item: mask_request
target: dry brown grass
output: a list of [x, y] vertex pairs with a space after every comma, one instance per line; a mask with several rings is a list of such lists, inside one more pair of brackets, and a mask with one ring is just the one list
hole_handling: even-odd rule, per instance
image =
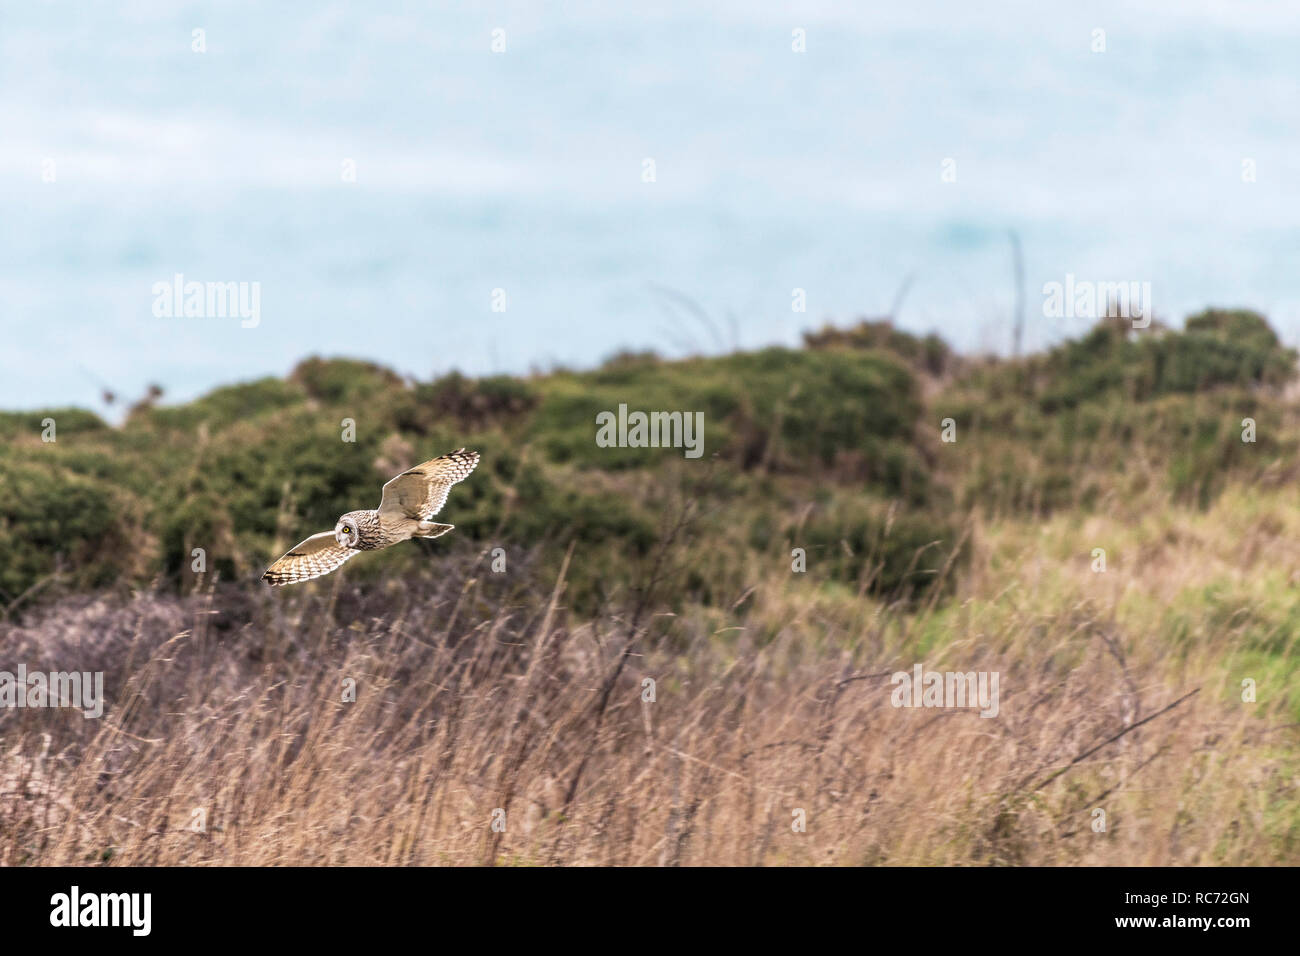
[[[1084, 536], [1116, 539], [1114, 562], [1141, 553], [1115, 588], [1090, 575], [1079, 533], [1065, 525], [974, 526], [976, 563], [948, 605], [907, 610], [819, 586], [814, 574], [754, 568], [754, 590], [741, 611], [655, 615], [653, 606], [583, 622], [565, 610], [562, 568], [550, 594], [508, 593], [488, 574], [466, 579], [412, 579], [369, 593], [339, 576], [290, 593], [220, 587], [183, 599], [151, 595], [66, 601], [0, 632], [7, 659], [46, 669], [103, 670], [110, 703], [102, 721], [63, 711], [0, 711], [0, 862], [7, 864], [543, 864], [690, 865], [832, 864], [1273, 864], [1297, 860], [1296, 726], [1262, 674], [1260, 704], [1235, 700], [1242, 664], [1231, 652], [1243, 633], [1214, 627], [1211, 607], [1186, 609], [1206, 624], [1199, 639], [1178, 649], [1157, 632], [1160, 617], [1131, 593], [1176, 593], [1155, 555], [1179, 555], [1190, 585], [1215, 574], [1209, 560], [1238, 523], [1231, 497], [1222, 515], [1169, 512], [1148, 524], [1092, 522]], [[1000, 714], [893, 708], [889, 674], [920, 661], [927, 669], [1000, 672]], [[1251, 522], [1251, 534], [1284, 538], [1289, 521]], [[1106, 811], [1106, 832], [1092, 830], [1095, 807]], [[1262, 570], [1271, 550], [1264, 540], [1253, 551]], [[356, 702], [341, 699], [348, 678], [356, 680]], [[504, 833], [490, 826], [497, 808], [506, 810]], [[642, 701], [644, 679], [655, 681], [655, 701]], [[806, 833], [791, 829], [799, 809], [806, 813]]]

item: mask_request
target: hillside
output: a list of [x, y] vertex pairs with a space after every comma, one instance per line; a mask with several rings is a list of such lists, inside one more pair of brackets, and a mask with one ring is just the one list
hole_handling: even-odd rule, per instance
[[[1018, 360], [969, 358], [876, 321], [807, 333], [804, 347], [675, 360], [625, 353], [590, 371], [418, 382], [360, 360], [308, 358], [287, 377], [228, 386], [182, 406], [142, 401], [118, 428], [78, 408], [0, 414], [0, 640], [26, 663], [105, 671], [110, 720], [1, 712], [0, 859], [9, 862], [370, 862], [1295, 863], [1300, 857], [1297, 763], [1300, 519], [1291, 487], [1300, 467], [1300, 414], [1288, 395], [1297, 357], [1254, 312], [1209, 310], [1177, 330], [1102, 323], [1084, 337]], [[350, 509], [376, 506], [381, 483], [414, 463], [464, 445], [483, 453], [478, 472], [454, 489], [444, 514], [455, 534], [362, 556], [329, 578], [276, 592], [257, 582], [268, 561]], [[914, 665], [1001, 673], [1001, 719], [890, 707], [888, 676]], [[619, 409], [703, 413], [703, 449], [599, 446], [596, 416]], [[191, 805], [207, 807], [223, 827], [196, 840], [182, 825]], [[486, 828], [491, 808], [511, 806], [526, 823], [501, 835]], [[366, 687], [355, 703], [337, 701], [341, 674]], [[818, 826], [791, 833], [791, 808], [804, 808]], [[1090, 824], [1099, 805], [1113, 822], [1101, 835]], [[1259, 700], [1242, 703], [1247, 677]]]

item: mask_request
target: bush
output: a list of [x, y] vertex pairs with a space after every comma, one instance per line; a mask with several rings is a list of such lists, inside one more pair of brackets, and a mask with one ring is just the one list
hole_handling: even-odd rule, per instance
[[338, 358], [330, 359], [312, 357], [300, 363], [291, 373], [290, 382], [301, 386], [312, 399], [333, 404], [353, 403], [377, 393], [403, 386], [404, 380], [391, 370], [370, 362]]
[[826, 324], [820, 331], [803, 333], [805, 347], [816, 350], [835, 349], [876, 349], [892, 352], [912, 366], [933, 375], [942, 375], [954, 365], [955, 357], [946, 342], [934, 332], [921, 337], [896, 329], [888, 318], [875, 320], [860, 320], [857, 324], [846, 329], [838, 329]]
[[534, 432], [551, 459], [590, 468], [623, 469], [646, 467], [682, 458], [681, 450], [656, 448], [599, 448], [595, 443], [597, 414], [627, 405], [629, 411], [679, 411], [704, 413], [704, 456], [716, 455], [741, 468], [824, 476], [829, 469], [845, 467], [852, 477], [886, 493], [925, 498], [927, 478], [913, 434], [921, 409], [920, 391], [906, 366], [879, 352], [814, 352], [772, 348], [760, 351], [660, 365], [625, 361], [592, 373], [559, 375], [546, 382]]
[[797, 542], [806, 546], [809, 567], [855, 589], [863, 588], [871, 594], [904, 599], [924, 594], [937, 587], [947, 594], [955, 583], [955, 574], [942, 574], [950, 563], [959, 568], [969, 557], [969, 547], [956, 523], [927, 514], [912, 512], [891, 513], [855, 498], [835, 503], [809, 520]]
[[39, 440], [46, 427], [44, 421], [52, 418], [55, 423], [55, 438], [89, 434], [106, 430], [108, 425], [95, 414], [87, 410], [73, 407], [65, 407], [27, 412], [0, 412], [0, 439], [11, 441], [25, 437]]
[[[956, 421], [959, 435], [970, 441], [961, 457], [961, 474], [955, 477], [961, 503], [994, 511], [1004, 508], [1044, 513], [1067, 507], [1093, 507], [1107, 491], [1133, 490], [1156, 480], [1167, 486], [1176, 499], [1207, 506], [1235, 471], [1261, 475], [1282, 454], [1295, 454], [1295, 435], [1276, 426], [1286, 412], [1276, 390], [1294, 377], [1296, 353], [1282, 346], [1263, 318], [1252, 312], [1211, 310], [1189, 318], [1185, 332], [1156, 328], [1135, 332], [1125, 320], [1105, 319], [1081, 339], [1067, 342], [1042, 355], [1015, 361], [988, 361], [972, 366], [937, 399], [935, 405]], [[1251, 417], [1271, 422], [1250, 444], [1241, 441], [1242, 419]]]
[[54, 463], [6, 461], [0, 471], [0, 555], [0, 600], [9, 605], [28, 590], [58, 572], [64, 575], [67, 587], [86, 588], [108, 585], [120, 574], [134, 570], [133, 556], [148, 557], [148, 543], [129, 531], [125, 517], [112, 491], [100, 483], [71, 474]]

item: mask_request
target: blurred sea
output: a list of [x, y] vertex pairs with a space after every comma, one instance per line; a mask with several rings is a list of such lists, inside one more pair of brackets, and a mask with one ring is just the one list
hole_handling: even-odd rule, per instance
[[[223, 383], [285, 372], [308, 353], [367, 357], [422, 377], [456, 368], [471, 374], [595, 362], [622, 346], [670, 353], [797, 342], [802, 328], [885, 313], [910, 275], [897, 322], [917, 332], [936, 330], [962, 349], [1007, 350], [1014, 294], [1009, 229], [1025, 249], [1027, 347], [1040, 347], [1088, 324], [1042, 317], [1042, 284], [1066, 279], [1151, 282], [1157, 316], [1173, 321], [1210, 304], [1260, 308], [1293, 345], [1300, 334], [1300, 16], [1284, 2], [1059, 4], [930, 2], [875, 4], [661, 2], [651, 5], [503, 3], [146, 3], [53, 2], [4, 3], [0, 16], [0, 409], [75, 403], [98, 409], [100, 382], [131, 398], [155, 381], [176, 401]], [[192, 280], [261, 282], [261, 323], [253, 330], [225, 318], [155, 318], [150, 287], [179, 273]], [[806, 313], [791, 311], [793, 289], [806, 290]], [[806, 30], [806, 53], [792, 52], [794, 29]], [[1093, 29], [1105, 30], [1106, 52], [1092, 53]], [[955, 160], [956, 182], [940, 181], [944, 159]], [[192, 52], [193, 30], [203, 29], [207, 52]], [[492, 311], [493, 289], [505, 290], [505, 312]], [[1242, 182], [1244, 159], [1254, 161], [1257, 182]], [[505, 52], [491, 52], [494, 29], [504, 30]], [[655, 183], [642, 182], [644, 159], [654, 159]], [[343, 161], [355, 162], [356, 182], [343, 181]]]

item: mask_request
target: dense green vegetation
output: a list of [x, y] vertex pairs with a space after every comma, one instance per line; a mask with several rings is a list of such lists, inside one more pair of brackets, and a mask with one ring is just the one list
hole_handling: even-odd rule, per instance
[[[707, 543], [679, 573], [678, 602], [728, 603], [744, 592], [753, 562], [784, 562], [800, 546], [828, 584], [904, 598], [925, 592], [945, 565], [966, 558], [960, 530], [970, 509], [1013, 514], [1102, 507], [1108, 496], [1166, 484], [1173, 495], [1206, 506], [1235, 470], [1262, 477], [1297, 446], [1279, 390], [1293, 375], [1296, 354], [1282, 347], [1262, 316], [1243, 311], [1209, 311], [1188, 319], [1184, 332], [1155, 327], [1140, 332], [1108, 319], [1082, 338], [1018, 361], [960, 359], [938, 337], [917, 338], [878, 321], [807, 334], [805, 346], [668, 362], [650, 354], [622, 354], [593, 371], [472, 379], [457, 374], [418, 383], [364, 361], [309, 358], [287, 377], [224, 387], [183, 406], [141, 402], [118, 429], [80, 408], [0, 414], [0, 602], [109, 584], [189, 589], [193, 548], [225, 579], [255, 579], [268, 559], [351, 508], [375, 506], [381, 482], [409, 465], [465, 444], [483, 451], [483, 466], [450, 500], [457, 537], [393, 550], [347, 569], [360, 579], [436, 560], [447, 541], [460, 550], [492, 548], [556, 559], [576, 540], [571, 596], [578, 604], [614, 600], [690, 501], [690, 532]], [[633, 409], [704, 412], [704, 455], [694, 461], [673, 448], [602, 448], [595, 443], [596, 415], [624, 404]], [[1257, 421], [1257, 442], [1241, 441], [1242, 418]], [[45, 418], [57, 421], [57, 442], [40, 439]], [[939, 440], [943, 420], [955, 423], [957, 442]], [[355, 423], [355, 441], [343, 441], [345, 418]]]
[[[1264, 318], [1253, 312], [1210, 310], [1188, 318], [1184, 332], [1157, 327], [1135, 332], [1124, 320], [1103, 320], [1088, 335], [1022, 361], [974, 363], [934, 402], [935, 412], [954, 419], [959, 433], [975, 437], [974, 454], [949, 457], [950, 473], [961, 504], [995, 513], [1029, 511], [1039, 514], [1063, 508], [1092, 509], [1116, 495], [1137, 495], [1152, 487], [1166, 487], [1176, 499], [1206, 507], [1234, 474], [1260, 480], [1283, 459], [1294, 461], [1297, 447], [1294, 416], [1279, 391], [1295, 374], [1296, 352], [1282, 347]], [[1243, 441], [1244, 418], [1256, 422], [1254, 441]]]

